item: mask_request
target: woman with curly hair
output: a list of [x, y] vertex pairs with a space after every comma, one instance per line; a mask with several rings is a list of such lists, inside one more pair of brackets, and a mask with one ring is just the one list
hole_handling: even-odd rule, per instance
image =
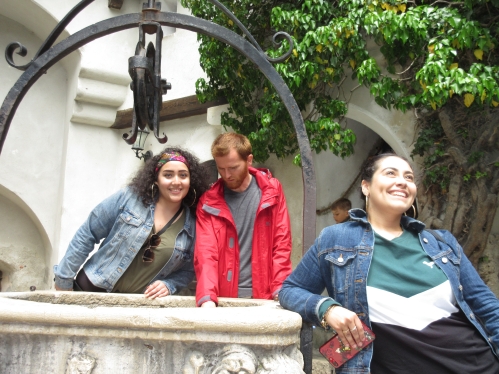
[[[195, 235], [195, 217], [196, 207], [200, 197], [208, 188], [206, 173], [196, 157], [181, 148], [168, 147], [164, 151], [148, 160], [138, 172], [129, 185], [100, 203], [90, 214], [87, 220], [78, 230], [70, 243], [66, 253], [59, 265], [54, 266], [55, 282], [56, 290], [73, 290], [95, 292], [144, 293], [146, 297], [153, 299], [177, 293], [191, 282], [194, 276], [192, 259], [193, 255]], [[94, 255], [88, 258], [94, 246], [104, 239]]]

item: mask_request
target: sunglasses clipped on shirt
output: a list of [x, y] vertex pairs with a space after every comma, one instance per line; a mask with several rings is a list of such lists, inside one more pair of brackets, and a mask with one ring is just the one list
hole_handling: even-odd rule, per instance
[[154, 234], [149, 238], [147, 246], [142, 257], [143, 263], [152, 263], [155, 256], [153, 250], [157, 248], [161, 242], [161, 236], [171, 225], [178, 217], [181, 213], [183, 209], [182, 204], [179, 209], [176, 213], [164, 227], [158, 232]]
[[153, 250], [157, 248], [161, 242], [161, 237], [157, 234], [153, 234], [150, 238], [147, 246], [142, 257], [143, 262], [150, 263], [154, 261], [155, 254], [154, 254]]

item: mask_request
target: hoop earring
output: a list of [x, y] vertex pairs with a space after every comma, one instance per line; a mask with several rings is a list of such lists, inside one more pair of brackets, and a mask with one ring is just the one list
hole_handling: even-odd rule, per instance
[[195, 188], [192, 188], [194, 192], [194, 198], [192, 202], [189, 206], [190, 207], [191, 207], [195, 204], [197, 196], [197, 194]]
[[155, 197], [154, 188], [156, 185], [154, 182], [151, 187], [151, 198], [154, 203]]
[[413, 203], [411, 206], [413, 210], [413, 213], [412, 218], [416, 219], [417, 216], [417, 212], [415, 207]]
[[413, 213], [412, 215], [408, 215], [407, 212], [410, 210], [408, 210], [404, 212], [404, 216], [408, 216], [412, 218], [416, 219], [416, 214], [417, 212], [415, 207], [413, 203], [411, 206], [411, 207], [413, 211], [412, 213]]

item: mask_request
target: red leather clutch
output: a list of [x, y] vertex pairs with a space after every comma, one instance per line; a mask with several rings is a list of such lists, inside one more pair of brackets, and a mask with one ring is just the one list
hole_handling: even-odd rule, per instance
[[338, 368], [353, 357], [359, 352], [374, 341], [376, 335], [362, 322], [366, 338], [364, 342], [362, 347], [354, 348], [348, 347], [348, 348], [343, 345], [337, 334], [336, 334], [319, 348], [320, 353], [328, 360], [330, 364], [337, 368]]

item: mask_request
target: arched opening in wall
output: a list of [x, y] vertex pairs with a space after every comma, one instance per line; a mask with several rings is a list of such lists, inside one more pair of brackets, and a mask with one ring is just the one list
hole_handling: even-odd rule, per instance
[[47, 263], [45, 243], [39, 231], [37, 226], [24, 210], [13, 201], [3, 194], [0, 194], [0, 256], [1, 288], [1, 292], [28, 291], [34, 287], [37, 289], [49, 289], [48, 274], [48, 267]]
[[317, 170], [317, 220], [316, 231], [318, 235], [322, 229], [335, 223], [331, 209], [334, 202], [340, 198], [346, 198], [350, 200], [353, 208], [363, 208], [365, 207], [360, 188], [361, 181], [360, 178], [362, 165], [368, 157], [378, 154], [388, 152], [394, 152], [393, 148], [390, 144], [371, 128], [353, 119], [346, 119], [345, 125], [349, 128], [353, 130], [357, 137], [356, 143], [354, 147], [354, 154], [344, 159], [335, 156], [330, 152], [322, 152], [315, 155], [315, 163]]

